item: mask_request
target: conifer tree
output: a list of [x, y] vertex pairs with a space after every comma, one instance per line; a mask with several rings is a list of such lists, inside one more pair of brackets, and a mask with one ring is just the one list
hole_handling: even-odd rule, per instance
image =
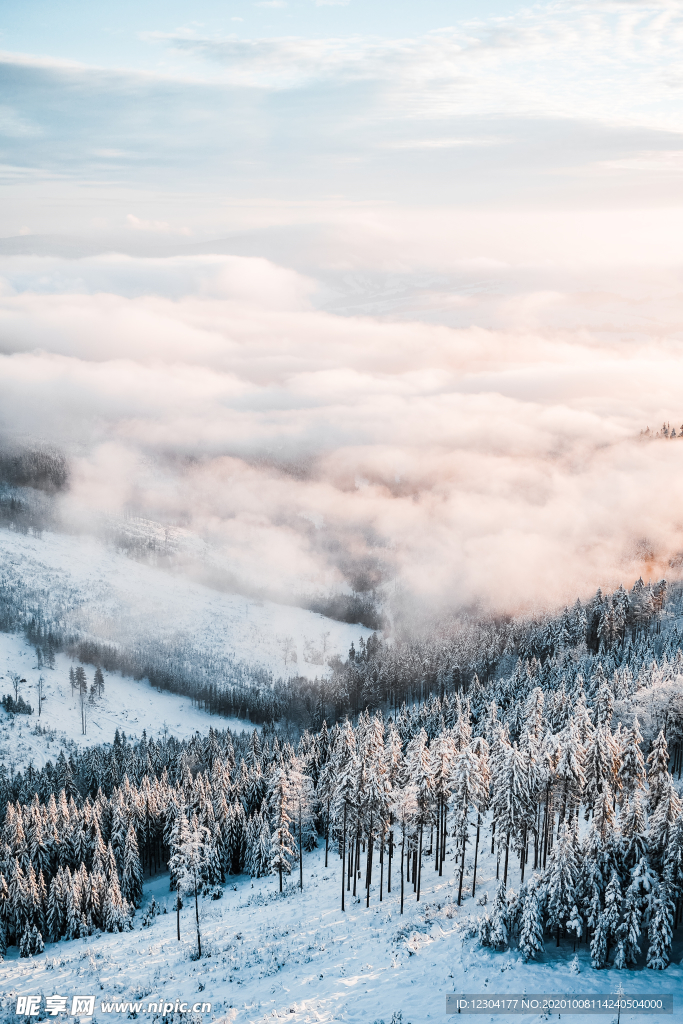
[[604, 967], [607, 959], [607, 951], [608, 929], [605, 919], [604, 913], [600, 913], [597, 918], [592, 937], [590, 946], [591, 960], [592, 966], [597, 969]]
[[645, 764], [641, 749], [642, 739], [637, 714], [630, 729], [626, 732], [621, 753], [621, 761], [618, 772], [620, 785], [625, 799], [632, 800], [636, 791], [644, 788], [646, 779]]
[[641, 927], [642, 913], [637, 890], [631, 882], [626, 892], [623, 907], [623, 921], [618, 927], [616, 934], [618, 945], [618, 950], [615, 960], [615, 967], [630, 966], [635, 965], [640, 952], [639, 941]]
[[406, 765], [409, 776], [414, 787], [418, 808], [416, 823], [418, 830], [417, 894], [417, 900], [420, 901], [423, 837], [424, 827], [432, 822], [434, 791], [434, 776], [431, 756], [427, 744], [427, 735], [423, 727], [419, 732], [409, 743], [406, 752]]
[[131, 823], [128, 829], [124, 849], [121, 888], [122, 898], [126, 900], [134, 907], [139, 907], [142, 900], [143, 878], [136, 835]]
[[409, 838], [418, 814], [418, 806], [415, 787], [412, 781], [407, 781], [405, 785], [394, 787], [392, 805], [393, 812], [398, 826], [401, 843], [401, 857], [400, 864], [401, 884], [400, 913], [403, 914], [404, 906], [404, 863], [406, 843]]
[[292, 822], [299, 853], [299, 887], [303, 890], [303, 849], [311, 850], [311, 838], [315, 836], [313, 805], [313, 782], [305, 772], [300, 759], [295, 757], [289, 766], [288, 777]]
[[273, 829], [271, 840], [271, 860], [270, 867], [271, 873], [277, 873], [279, 877], [279, 890], [283, 890], [283, 874], [289, 875], [291, 871], [291, 862], [295, 854], [296, 844], [290, 830], [291, 820], [291, 793], [286, 770], [279, 766], [274, 773], [271, 785], [270, 806]]
[[663, 970], [668, 966], [673, 935], [672, 927], [674, 906], [670, 895], [667, 880], [662, 880], [658, 887], [648, 932], [649, 946], [647, 953], [647, 967], [654, 970]]
[[571, 917], [576, 897], [575, 893], [577, 869], [574, 850], [572, 833], [566, 822], [562, 826], [560, 836], [553, 850], [548, 870], [546, 908], [548, 926], [556, 933], [557, 946], [560, 946], [560, 932]]
[[528, 886], [524, 893], [519, 944], [519, 948], [524, 960], [535, 959], [544, 950], [543, 931], [543, 923], [540, 904], [536, 886]]
[[611, 877], [605, 891], [605, 899], [604, 920], [606, 932], [607, 944], [607, 948], [606, 959], [609, 955], [609, 948], [610, 940], [617, 937], [618, 929], [621, 917], [622, 897], [621, 888], [617, 871], [613, 869]]
[[507, 948], [509, 940], [508, 902], [504, 884], [501, 880], [498, 885], [490, 919], [491, 924], [489, 938], [489, 943], [495, 948], [502, 949]]
[[648, 803], [648, 808], [651, 814], [655, 811], [663, 792], [669, 774], [668, 770], [669, 758], [667, 743], [663, 731], [660, 731], [653, 744], [652, 749], [647, 759], [647, 778], [649, 790]]
[[659, 786], [657, 799], [654, 810], [650, 817], [648, 833], [648, 843], [654, 865], [662, 865], [676, 821], [680, 817], [683, 806], [674, 786], [673, 779], [667, 771], [662, 778]]

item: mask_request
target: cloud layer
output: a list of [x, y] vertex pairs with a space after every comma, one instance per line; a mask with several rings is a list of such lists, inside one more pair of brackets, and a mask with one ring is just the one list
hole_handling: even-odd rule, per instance
[[[622, 268], [614, 290], [613, 269], [511, 266], [498, 258], [441, 268], [441, 292], [428, 279], [412, 298], [440, 322], [395, 315], [403, 290], [398, 279], [392, 315], [340, 315], [325, 307], [331, 287], [262, 259], [214, 255], [160, 259], [105, 256], [76, 261], [17, 257], [0, 265], [0, 403], [3, 431], [63, 443], [73, 456], [74, 476], [67, 514], [130, 509], [187, 531], [205, 546], [203, 556], [225, 570], [236, 587], [289, 599], [314, 590], [382, 585], [388, 595], [403, 594], [432, 605], [480, 603], [498, 610], [561, 602], [595, 587], [663, 571], [683, 547], [683, 440], [642, 443], [639, 429], [683, 414], [682, 312], [674, 265]], [[655, 316], [661, 302], [668, 302], [665, 330]], [[469, 324], [449, 325], [453, 312]]]
[[375, 587], [437, 606], [478, 602], [497, 610], [560, 602], [598, 586], [662, 572], [683, 547], [680, 507], [682, 441], [641, 443], [640, 429], [683, 417], [681, 378], [683, 236], [681, 74], [683, 0], [547, 3], [410, 37], [232, 37], [202, 26], [137, 39], [150, 56], [135, 67], [87, 66], [55, 57], [5, 54], [0, 58], [0, 188], [4, 201], [0, 256], [0, 430], [64, 445], [73, 457], [73, 489], [62, 511], [73, 522], [131, 509], [185, 532], [186, 550], [218, 567], [233, 586], [288, 598], [316, 589]]

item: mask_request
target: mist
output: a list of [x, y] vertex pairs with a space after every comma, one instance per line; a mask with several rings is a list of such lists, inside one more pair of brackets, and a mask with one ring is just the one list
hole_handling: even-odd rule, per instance
[[[391, 243], [375, 237], [375, 275], [352, 264], [351, 244], [337, 242], [317, 276], [261, 258], [215, 254], [145, 257], [108, 254], [80, 259], [19, 256], [0, 261], [0, 427], [6, 440], [54, 445], [68, 454], [70, 485], [58, 500], [63, 528], [94, 530], [100, 522], [133, 514], [170, 528], [182, 539], [185, 571], [214, 578], [237, 590], [294, 602], [309, 594], [377, 591], [384, 601], [436, 611], [474, 605], [495, 613], [556, 606], [596, 589], [667, 574], [682, 548], [683, 439], [642, 440], [641, 429], [681, 425], [680, 296], [675, 293], [676, 254], [623, 253], [617, 278], [612, 261], [600, 257], [600, 234], [596, 230], [589, 268], [578, 264], [565, 234], [547, 261], [547, 235], [539, 234], [536, 262], [505, 259], [505, 232], [478, 232], [480, 250], [468, 260], [436, 237], [431, 263], [401, 250], [399, 220]], [[653, 312], [666, 302], [666, 328]]]
[[[6, 450], [51, 447], [68, 459], [68, 485], [48, 497], [54, 526], [117, 538], [131, 520], [173, 544], [175, 570], [228, 589], [297, 603], [353, 592], [426, 615], [464, 607], [498, 613], [559, 606], [591, 591], [676, 572], [681, 560], [683, 249], [681, 74], [682, 2], [515, 5], [506, 1], [451, 9], [436, 3], [382, 12], [371, 5], [243, 4], [235, 18], [202, 0], [192, 24], [176, 24], [175, 8], [124, 9], [116, 34], [101, 20], [16, 17], [9, 20], [0, 60], [3, 212], [0, 234], [0, 433]], [[665, 422], [676, 428], [675, 439], [642, 439]]]

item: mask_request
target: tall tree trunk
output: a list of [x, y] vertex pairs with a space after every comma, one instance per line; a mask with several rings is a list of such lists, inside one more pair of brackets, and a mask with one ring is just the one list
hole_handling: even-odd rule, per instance
[[508, 860], [509, 856], [509, 832], [506, 836], [505, 854], [503, 883], [506, 888], [507, 886]]
[[478, 810], [477, 821], [476, 843], [474, 863], [472, 891], [472, 898], [475, 895], [476, 879], [478, 852], [480, 837], [481, 814]]
[[371, 813], [370, 824], [370, 828], [368, 838], [367, 869], [366, 901], [366, 908], [370, 907], [369, 906], [370, 892], [372, 865], [373, 849], [373, 838], [372, 834], [373, 820]]
[[457, 906], [461, 905], [462, 892], [464, 876], [466, 850], [467, 832], [465, 832], [462, 841], [462, 851], [461, 860], [459, 882], [458, 897]]
[[196, 922], [198, 949], [198, 956], [201, 960], [201, 939], [199, 922], [198, 903], [197, 883], [196, 872], [196, 867], [193, 868], [194, 880], [194, 892], [195, 900]]
[[342, 858], [341, 899], [341, 907], [342, 913], [345, 909], [344, 899], [345, 895], [344, 891], [345, 887], [346, 861], [346, 830], [347, 808], [346, 801], [344, 807], [343, 830], [343, 838], [342, 847], [343, 851]]
[[302, 830], [302, 818], [301, 807], [299, 810], [299, 854], [300, 876], [300, 890], [303, 891], [303, 863]]
[[389, 849], [388, 872], [388, 882], [387, 891], [389, 895], [391, 892], [391, 872], [393, 852], [393, 829], [391, 829], [389, 835]]
[[380, 854], [380, 890], [379, 901], [382, 902], [383, 900], [383, 888], [384, 866], [384, 834], [383, 832], [381, 837]]
[[330, 801], [328, 798], [327, 805], [326, 825], [325, 834], [325, 838], [326, 842], [325, 849], [325, 867], [328, 868], [328, 860], [329, 838], [329, 827], [330, 805]]
[[401, 889], [400, 910], [401, 916], [404, 911], [404, 859], [405, 837], [405, 825], [402, 831], [401, 858]]
[[422, 861], [423, 832], [423, 824], [420, 825], [419, 843], [418, 866], [417, 891], [417, 900], [419, 903], [420, 897], [421, 873]]

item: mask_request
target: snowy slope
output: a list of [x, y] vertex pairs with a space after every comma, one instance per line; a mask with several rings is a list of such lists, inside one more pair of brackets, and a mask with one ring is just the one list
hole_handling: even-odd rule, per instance
[[186, 644], [195, 649], [267, 668], [276, 676], [298, 674], [313, 678], [324, 673], [325, 663], [334, 653], [346, 656], [351, 642], [372, 632], [361, 626], [344, 624], [303, 609], [217, 591], [179, 575], [137, 562], [115, 551], [94, 538], [45, 532], [41, 539], [0, 528], [0, 563], [2, 576], [28, 586], [73, 627], [102, 640], [134, 643], [149, 637]]
[[[216, 591], [176, 574], [128, 559], [94, 538], [44, 532], [41, 539], [0, 528], [0, 579], [28, 591], [28, 599], [73, 631], [106, 642], [175, 644], [202, 657], [227, 658], [271, 671], [275, 677], [298, 674], [311, 678], [328, 673], [327, 661], [335, 654], [346, 655], [352, 641], [371, 633], [364, 627], [340, 623], [307, 610]], [[35, 708], [32, 717], [17, 716], [15, 722], [0, 709], [0, 760], [20, 770], [32, 759], [36, 767], [56, 758], [67, 739], [83, 745], [112, 741], [117, 727], [133, 738], [145, 731], [152, 738], [167, 733], [182, 738], [199, 731], [205, 734], [211, 724], [237, 729], [253, 727], [230, 718], [214, 718], [193, 706], [189, 698], [154, 690], [147, 680], [136, 681], [117, 674], [106, 676], [104, 697], [87, 707], [87, 732], [82, 735], [80, 706], [71, 693], [68, 675], [72, 662], [64, 655], [57, 656], [54, 670], [38, 669], [34, 650], [24, 642], [23, 636], [0, 633], [0, 695], [11, 692], [9, 673], [16, 672], [26, 679], [20, 694]], [[45, 701], [39, 725], [54, 732], [54, 737], [34, 735], [37, 720], [37, 681], [41, 673], [45, 681]], [[93, 668], [86, 666], [87, 681], [92, 682]]]
[[[418, 905], [410, 885], [406, 887], [405, 915], [399, 916], [399, 866], [394, 860], [392, 893], [379, 904], [379, 885], [373, 885], [370, 908], [349, 899], [346, 913], [340, 912], [341, 866], [334, 850], [325, 870], [323, 849], [305, 856], [303, 895], [291, 882], [283, 895], [278, 894], [277, 878], [230, 880], [220, 901], [201, 900], [203, 959], [190, 959], [196, 947], [193, 905], [181, 912], [181, 943], [177, 941], [167, 875], [152, 879], [145, 885], [145, 904], [153, 896], [170, 910], [143, 930], [139, 911], [132, 934], [105, 934], [46, 946], [45, 952], [31, 961], [19, 959], [14, 947], [0, 968], [2, 988], [11, 1004], [18, 994], [96, 994], [97, 1022], [127, 1019], [128, 1010], [103, 1014], [100, 1002], [113, 1000], [170, 1001], [210, 1001], [213, 1009], [196, 1020], [257, 1024], [285, 1019], [295, 1024], [341, 1021], [349, 1024], [446, 1022], [445, 993], [617, 993], [620, 983], [626, 993], [677, 993], [674, 1016], [621, 1016], [622, 1022], [683, 1022], [683, 968], [674, 963], [664, 972], [591, 970], [585, 944], [579, 946], [580, 975], [572, 973], [572, 944], [548, 942], [542, 962], [524, 964], [515, 949], [501, 954], [480, 948], [467, 929], [472, 914], [482, 912], [470, 897], [458, 908], [451, 856], [441, 880], [425, 857], [422, 898]], [[495, 892], [495, 863], [482, 840], [478, 895]], [[459, 1018], [526, 1023], [559, 1018], [532, 1016]], [[138, 1019], [154, 1021], [154, 1013], [141, 1012]], [[611, 1015], [591, 1019], [612, 1021]]]
[[[147, 680], [138, 681], [116, 674], [105, 673], [104, 696], [86, 704], [86, 735], [82, 734], [80, 702], [72, 693], [69, 681], [69, 670], [73, 663], [64, 655], [57, 655], [54, 670], [38, 669], [34, 649], [27, 644], [22, 635], [0, 634], [0, 695], [13, 692], [8, 674], [14, 671], [27, 681], [20, 687], [20, 694], [35, 710], [31, 716], [10, 716], [0, 709], [0, 761], [20, 771], [31, 761], [39, 769], [49, 760], [53, 762], [68, 742], [75, 742], [80, 747], [112, 742], [117, 727], [131, 738], [140, 737], [144, 728], [149, 738], [157, 738], [167, 734], [186, 739], [197, 731], [205, 734], [211, 724], [237, 731], [254, 728], [251, 724], [234, 718], [212, 718], [205, 712], [192, 705], [190, 698], [156, 691]], [[44, 681], [42, 714], [38, 717], [38, 678], [42, 675]], [[88, 666], [86, 672], [88, 683], [92, 683], [93, 669]], [[48, 730], [47, 734], [36, 734], [36, 726]]]

